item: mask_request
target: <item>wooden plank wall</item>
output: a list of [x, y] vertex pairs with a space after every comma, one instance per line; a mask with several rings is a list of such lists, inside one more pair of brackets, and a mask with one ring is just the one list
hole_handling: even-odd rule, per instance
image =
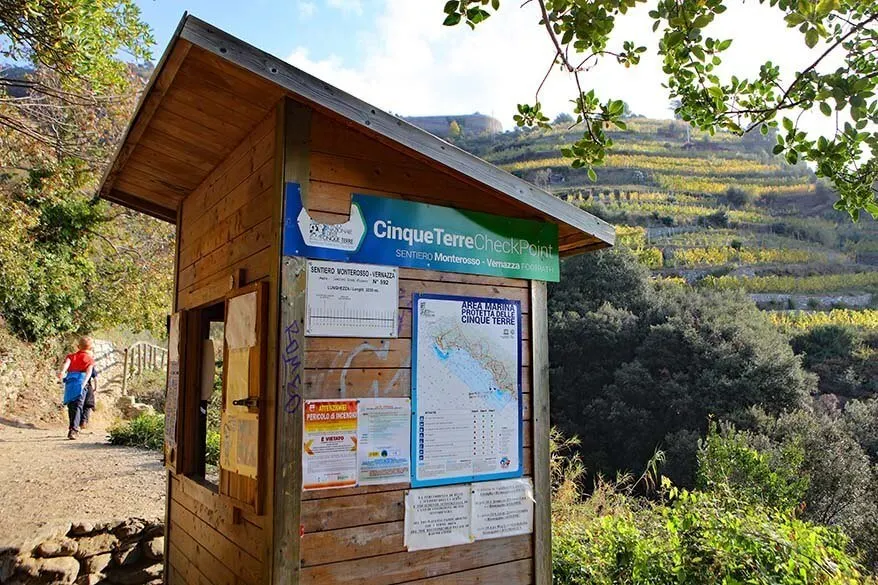
[[541, 216], [528, 206], [503, 198], [486, 188], [473, 187], [425, 163], [394, 150], [316, 111], [312, 114], [310, 153], [310, 191], [308, 205], [313, 217], [329, 219], [335, 215], [339, 221], [346, 219], [350, 209], [350, 196], [352, 191], [393, 198], [399, 198], [514, 217], [542, 220]]
[[[506, 585], [531, 584], [533, 545], [531, 536], [481, 541], [470, 545], [407, 553], [403, 545], [404, 494], [409, 484], [394, 485], [316, 491], [303, 493], [302, 520], [304, 531], [301, 546], [301, 584], [306, 585], [335, 585], [339, 584], [384, 585], [413, 582], [444, 583], [477, 582], [485, 567], [491, 566], [491, 582], [502, 582]], [[408, 269], [400, 269], [400, 337], [396, 339], [306, 338], [306, 396], [316, 398], [411, 397], [411, 317], [413, 293], [440, 293], [519, 300], [522, 305], [523, 360], [524, 466], [526, 476], [532, 477], [531, 424], [529, 281]]]
[[276, 203], [275, 182], [275, 113], [273, 109], [239, 145], [183, 202], [179, 257], [178, 290], [178, 309], [190, 309], [221, 298], [229, 291], [229, 276], [243, 269], [248, 283], [268, 277], [275, 257], [276, 222], [272, 219]]
[[[534, 541], [531, 535], [476, 542], [468, 545], [407, 553], [403, 545], [404, 495], [410, 484], [400, 484], [308, 492], [302, 495], [301, 521], [304, 529], [300, 552], [302, 585], [391, 585], [401, 583], [428, 583], [432, 585], [489, 582], [507, 585], [532, 584], [534, 571]], [[524, 421], [524, 474], [533, 476], [530, 355], [530, 281], [400, 268], [400, 330], [399, 339], [305, 338], [305, 398], [409, 397], [411, 393], [411, 314], [413, 293], [441, 293], [520, 300], [522, 306]], [[311, 124], [310, 189], [308, 205], [313, 216], [346, 218], [351, 191], [426, 201], [471, 207], [484, 193], [362, 137], [316, 114]], [[497, 208], [495, 212], [507, 215], [528, 215], [525, 210]]]
[[[180, 214], [177, 281], [178, 309], [191, 309], [221, 301], [230, 290], [242, 271], [246, 283], [267, 279], [274, 295], [273, 279], [278, 261], [279, 192], [276, 188], [276, 114], [273, 109], [183, 202]], [[227, 499], [184, 475], [172, 476], [169, 489], [168, 566], [167, 583], [190, 585], [255, 585], [265, 582], [271, 527], [268, 515], [258, 516], [234, 508]], [[265, 446], [266, 470], [273, 470], [271, 441], [262, 441]], [[274, 400], [267, 400], [260, 414], [269, 421], [273, 419]], [[270, 323], [268, 351], [274, 351], [277, 331]], [[270, 498], [266, 496], [266, 512], [270, 515]], [[269, 384], [267, 390], [273, 392], [274, 386]]]

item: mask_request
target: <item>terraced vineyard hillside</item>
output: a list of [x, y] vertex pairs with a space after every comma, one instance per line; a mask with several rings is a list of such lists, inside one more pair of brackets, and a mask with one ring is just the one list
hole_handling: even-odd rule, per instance
[[728, 134], [709, 135], [691, 131], [680, 121], [631, 118], [626, 131], [611, 132], [615, 145], [604, 166], [597, 168], [597, 182], [590, 181], [585, 169], [573, 169], [559, 151], [580, 133], [558, 124], [552, 130], [520, 131], [466, 140], [461, 146], [591, 212], [617, 225], [620, 244], [631, 247], [658, 278], [702, 287], [745, 288], [763, 308], [778, 310], [829, 310], [835, 308], [874, 309], [878, 304], [878, 222], [866, 217], [856, 224], [832, 208], [836, 195], [804, 165], [790, 166], [771, 154], [775, 136], [755, 134], [741, 138]]
[[628, 130], [611, 132], [615, 145], [593, 183], [584, 169], [573, 169], [559, 150], [575, 140], [579, 133], [559, 124], [549, 130], [520, 131], [463, 140], [461, 146], [616, 225], [618, 245], [631, 249], [662, 285], [717, 289], [744, 289], [786, 335], [807, 369], [818, 377], [818, 399], [828, 408], [843, 407], [849, 400], [878, 395], [878, 222], [866, 216], [857, 223], [832, 208], [837, 196], [804, 165], [789, 166], [770, 153], [776, 141], [772, 133], [741, 138], [726, 134], [711, 136], [691, 131], [680, 121], [635, 118], [628, 120]]

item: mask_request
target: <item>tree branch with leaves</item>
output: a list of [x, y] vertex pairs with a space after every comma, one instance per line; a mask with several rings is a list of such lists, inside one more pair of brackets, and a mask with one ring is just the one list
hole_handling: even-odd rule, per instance
[[[756, 0], [778, 10], [778, 16], [801, 33], [804, 48], [822, 48], [815, 60], [792, 76], [792, 81], [784, 86], [780, 67], [768, 60], [750, 77], [734, 75], [724, 80], [717, 74], [724, 54], [734, 41], [707, 35], [707, 28], [725, 13], [730, 0], [659, 0], [649, 14], [653, 21], [653, 32], [660, 34], [658, 48], [670, 100], [677, 100], [676, 116], [707, 132], [728, 131], [739, 135], [756, 131], [766, 134], [776, 127], [777, 144], [772, 151], [793, 165], [801, 160], [810, 164], [818, 175], [831, 181], [840, 197], [835, 206], [857, 220], [862, 209], [878, 218], [878, 100], [878, 2], [871, 0]], [[617, 21], [646, 0], [527, 0], [520, 6], [525, 10], [535, 6], [537, 21], [549, 38], [552, 69], [571, 75], [576, 90], [571, 100], [575, 125], [583, 125], [583, 137], [562, 151], [575, 168], [586, 168], [592, 181], [597, 177], [594, 168], [602, 164], [613, 143], [606, 130], [613, 126], [625, 130], [623, 101], [616, 99], [601, 100], [585, 82], [588, 71], [602, 60], [611, 59], [627, 68], [638, 65], [646, 47], [626, 39], [618, 50], [608, 48]], [[444, 7], [446, 26], [465, 24], [475, 28], [500, 9], [500, 0], [449, 0]], [[550, 124], [538, 98], [544, 79], [532, 104], [519, 104], [515, 122], [520, 127], [546, 127]], [[800, 128], [801, 113], [818, 110], [835, 122], [835, 133], [826, 137]], [[832, 68], [826, 64], [841, 57], [842, 64]]]

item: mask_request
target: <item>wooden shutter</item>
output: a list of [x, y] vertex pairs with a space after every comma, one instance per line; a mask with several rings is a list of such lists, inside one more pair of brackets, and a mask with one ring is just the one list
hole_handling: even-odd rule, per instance
[[186, 318], [185, 311], [180, 311], [170, 316], [168, 342], [168, 363], [165, 408], [164, 450], [165, 465], [172, 472], [176, 474], [178, 470], [179, 458], [179, 444], [180, 430], [179, 415], [181, 403], [181, 390], [183, 382], [182, 369], [185, 362], [185, 330]]
[[264, 390], [266, 382], [267, 289], [266, 283], [256, 283], [233, 291], [227, 298], [225, 309], [225, 335], [223, 369], [223, 392], [220, 443], [220, 473], [219, 492], [232, 500], [233, 504], [258, 514], [262, 514], [262, 495], [265, 472], [263, 460], [265, 431], [262, 413], [264, 406]]

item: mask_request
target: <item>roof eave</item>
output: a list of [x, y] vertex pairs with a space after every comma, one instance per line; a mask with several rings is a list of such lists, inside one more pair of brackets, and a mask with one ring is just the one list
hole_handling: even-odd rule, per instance
[[120, 196], [114, 189], [115, 179], [130, 154], [129, 140], [135, 127], [139, 124], [146, 103], [151, 97], [153, 89], [158, 79], [163, 75], [168, 58], [174, 51], [185, 24], [190, 17], [189, 12], [184, 12], [171, 38], [139, 98], [133, 114], [129, 121], [112, 157], [101, 178], [97, 192], [100, 197], [105, 199], [169, 222], [176, 223], [176, 213], [170, 214], [158, 209], [154, 204], [140, 205], [141, 198], [126, 193]]
[[401, 145], [542, 212], [561, 222], [597, 238], [607, 246], [615, 244], [615, 230], [612, 225], [563, 201], [527, 182], [399, 118], [374, 107], [247, 43], [189, 14], [181, 22], [182, 30], [178, 30], [179, 37], [272, 82], [301, 97], [351, 121], [366, 131], [378, 133]]

